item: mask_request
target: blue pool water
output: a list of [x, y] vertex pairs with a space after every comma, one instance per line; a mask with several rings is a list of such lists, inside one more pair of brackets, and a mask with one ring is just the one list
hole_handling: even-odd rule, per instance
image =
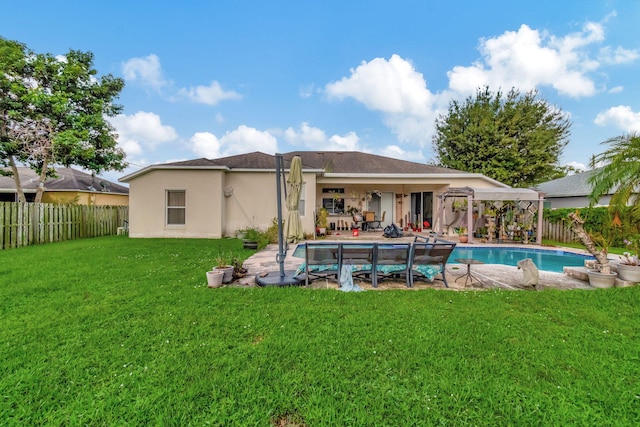
[[576, 254], [560, 250], [530, 248], [510, 247], [471, 247], [457, 246], [452, 253], [449, 259], [449, 263], [456, 263], [455, 258], [472, 258], [488, 264], [500, 264], [512, 266], [517, 266], [517, 262], [526, 258], [531, 258], [539, 270], [562, 273], [565, 266], [583, 266], [585, 260], [595, 259], [593, 257], [585, 255]]
[[[517, 266], [517, 262], [526, 258], [531, 258], [538, 269], [551, 272], [562, 273], [565, 266], [583, 266], [585, 260], [590, 260], [595, 259], [591, 256], [577, 254], [560, 250], [516, 247], [485, 247], [457, 246], [452, 253], [447, 263], [456, 263], [455, 258], [472, 258], [487, 264], [500, 264], [512, 266]], [[304, 244], [299, 244], [292, 256], [304, 258]]]

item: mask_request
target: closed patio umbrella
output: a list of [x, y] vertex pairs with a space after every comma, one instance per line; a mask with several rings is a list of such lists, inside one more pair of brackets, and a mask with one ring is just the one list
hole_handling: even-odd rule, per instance
[[298, 209], [303, 181], [302, 170], [302, 161], [300, 156], [293, 156], [287, 180], [286, 204], [287, 212], [283, 233], [287, 242], [292, 243], [297, 242], [304, 239], [302, 224]]

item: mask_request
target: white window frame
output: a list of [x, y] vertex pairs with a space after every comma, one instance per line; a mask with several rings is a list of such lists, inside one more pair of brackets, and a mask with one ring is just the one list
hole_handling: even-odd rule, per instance
[[298, 212], [301, 217], [304, 217], [306, 212], [306, 195], [305, 197], [306, 189], [306, 183], [302, 183], [300, 191], [300, 195]]
[[[172, 189], [165, 191], [165, 216], [166, 214], [165, 224], [168, 226], [182, 226], [186, 225], [186, 190], [182, 189]], [[171, 193], [184, 193], [184, 206], [177, 205], [173, 206], [169, 204], [170, 202], [169, 198]], [[170, 213], [169, 215], [170, 210], [183, 210], [183, 215], [184, 221], [181, 223], [169, 223], [170, 217]]]

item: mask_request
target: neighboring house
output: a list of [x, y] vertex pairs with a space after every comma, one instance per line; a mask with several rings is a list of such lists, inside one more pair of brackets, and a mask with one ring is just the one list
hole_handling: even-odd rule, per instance
[[[45, 191], [42, 198], [42, 203], [73, 203], [85, 205], [102, 205], [127, 206], [129, 202], [129, 191], [127, 187], [72, 168], [55, 168], [57, 176], [48, 178], [45, 182]], [[36, 172], [26, 167], [19, 167], [18, 169], [25, 196], [28, 202], [33, 202], [40, 178]], [[0, 175], [0, 201], [7, 201], [14, 202], [18, 200], [15, 182], [12, 177]]]
[[[579, 208], [588, 207], [590, 204], [589, 196], [592, 191], [592, 186], [588, 183], [589, 178], [595, 174], [598, 169], [588, 171], [545, 182], [538, 185], [534, 188], [545, 194], [545, 208]], [[612, 193], [602, 197], [597, 204], [599, 206], [608, 206]]]
[[[237, 230], [248, 227], [267, 229], [277, 215], [276, 163], [275, 156], [257, 152], [215, 159], [199, 159], [149, 166], [120, 178], [121, 182], [128, 183], [130, 192], [129, 233], [130, 237], [171, 237], [216, 238], [233, 235]], [[433, 222], [437, 217], [440, 195], [452, 187], [491, 188], [510, 188], [504, 184], [477, 173], [471, 173], [359, 152], [302, 151], [284, 153], [284, 183], [292, 157], [298, 155], [302, 158], [304, 183], [299, 210], [305, 232], [312, 234], [315, 226], [315, 212], [323, 206], [330, 211], [329, 221], [333, 228], [349, 227], [353, 222], [353, 216], [346, 213], [349, 208], [374, 212], [380, 219], [384, 213], [383, 227], [393, 222], [401, 226], [411, 223]], [[287, 213], [283, 200], [282, 210]]]

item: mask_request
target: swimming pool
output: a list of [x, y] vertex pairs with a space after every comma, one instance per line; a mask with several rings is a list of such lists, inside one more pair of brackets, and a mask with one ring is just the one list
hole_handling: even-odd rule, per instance
[[585, 260], [595, 259], [591, 256], [577, 254], [560, 250], [531, 248], [511, 247], [473, 247], [457, 246], [452, 253], [449, 259], [449, 263], [456, 263], [455, 258], [472, 258], [488, 264], [500, 264], [512, 266], [517, 266], [517, 262], [526, 258], [531, 258], [538, 269], [551, 272], [562, 273], [565, 266], [583, 266]]
[[[503, 247], [499, 246], [486, 247], [470, 246], [456, 246], [447, 263], [452, 263], [457, 264], [455, 258], [472, 258], [487, 264], [500, 264], [512, 266], [517, 266], [517, 262], [526, 258], [531, 258], [539, 270], [559, 273], [563, 273], [563, 267], [568, 266], [583, 266], [585, 260], [594, 260], [593, 256], [578, 254], [561, 250], [517, 247], [507, 246]], [[293, 254], [294, 257], [305, 258], [305, 244], [298, 244]]]

